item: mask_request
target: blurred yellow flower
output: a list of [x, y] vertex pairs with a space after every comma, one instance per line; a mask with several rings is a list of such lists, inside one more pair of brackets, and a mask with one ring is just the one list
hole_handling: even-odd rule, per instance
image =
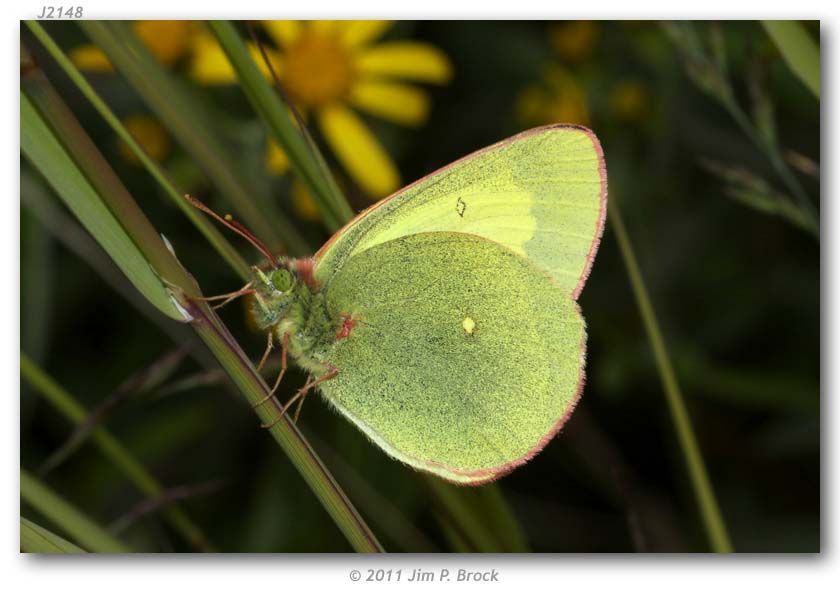
[[[171, 150], [170, 138], [161, 123], [155, 118], [149, 115], [132, 115], [122, 120], [123, 124], [140, 146], [153, 160], [160, 162], [168, 156]], [[131, 148], [120, 139], [118, 145], [119, 152], [126, 161], [134, 165], [141, 165], [140, 160]]]
[[292, 198], [294, 212], [300, 217], [305, 220], [313, 222], [317, 222], [321, 220], [320, 212], [309, 191], [296, 177], [292, 182], [291, 194]]
[[649, 104], [649, 96], [647, 88], [640, 82], [636, 80], [624, 80], [617, 83], [613, 88], [610, 95], [610, 103], [613, 111], [617, 118], [622, 120], [631, 121], [640, 119], [646, 116]]
[[[192, 78], [206, 85], [224, 85], [236, 82], [236, 74], [214, 36], [206, 30], [202, 30], [192, 37], [190, 51], [189, 73]], [[258, 47], [249, 43], [248, 48], [252, 58], [264, 76], [269, 77], [270, 73]], [[278, 55], [272, 48], [265, 48], [267, 54], [276, 73], [279, 67]]]
[[289, 160], [286, 154], [273, 140], [269, 140], [266, 150], [266, 166], [270, 172], [281, 174], [286, 172], [289, 167]]
[[517, 100], [517, 115], [521, 122], [527, 126], [533, 126], [552, 123], [567, 123], [587, 125], [589, 118], [584, 93], [572, 75], [562, 67], [558, 65], [550, 65], [544, 69], [540, 82], [527, 87], [521, 91]]
[[599, 33], [598, 25], [592, 21], [571, 21], [556, 25], [551, 28], [549, 33], [551, 45], [558, 56], [567, 61], [576, 63], [584, 60], [591, 55], [596, 45]]
[[97, 72], [109, 72], [113, 70], [113, 66], [103, 52], [97, 47], [91, 44], [87, 44], [71, 49], [68, 54], [72, 62], [80, 69]]
[[[435, 47], [421, 42], [405, 41], [388, 41], [375, 43], [393, 24], [389, 21], [268, 21], [263, 25], [277, 47], [270, 60], [285, 90], [302, 114], [312, 118], [340, 163], [365, 192], [377, 198], [386, 195], [399, 187], [400, 179], [395, 165], [375, 136], [354, 109], [406, 126], [419, 126], [427, 120], [430, 102], [427, 93], [412, 83], [445, 84], [452, 77], [452, 67], [445, 54]], [[223, 53], [216, 44], [198, 38], [198, 43], [193, 48], [190, 72], [195, 79], [206, 84], [235, 83], [235, 76]], [[267, 150], [268, 169], [281, 174], [288, 168], [288, 161], [277, 146]]]
[[[134, 32], [155, 57], [164, 65], [171, 66], [187, 53], [191, 47], [193, 35], [198, 31], [197, 24], [193, 21], [137, 21], [133, 24]], [[86, 44], [70, 50], [69, 57], [79, 69], [97, 72], [108, 72], [113, 71], [113, 67], [104, 53], [93, 44]]]

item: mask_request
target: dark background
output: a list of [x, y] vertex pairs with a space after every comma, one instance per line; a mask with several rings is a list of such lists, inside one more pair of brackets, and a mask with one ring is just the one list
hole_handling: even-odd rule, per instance
[[[387, 37], [426, 40], [446, 52], [456, 71], [451, 84], [429, 89], [434, 103], [429, 122], [416, 131], [368, 118], [408, 182], [469, 152], [540, 123], [517, 108], [522, 90], [539, 84], [547, 64], [563, 69], [585, 100], [585, 120], [601, 139], [608, 167], [610, 203], [619, 203], [684, 393], [708, 471], [737, 551], [817, 552], [820, 547], [820, 259], [818, 239], [788, 219], [737, 201], [722, 174], [709, 171], [704, 160], [745, 169], [778, 193], [788, 193], [777, 172], [716, 98], [700, 89], [689, 73], [679, 43], [658, 22], [596, 22], [586, 36], [562, 23], [498, 22], [400, 23]], [[610, 221], [581, 301], [589, 330], [587, 384], [579, 407], [564, 429], [537, 458], [499, 482], [534, 551], [706, 551], [705, 537], [657, 370]], [[225, 551], [347, 551], [348, 544], [280, 450], [235, 391], [213, 380], [175, 392], [166, 388], [205, 369], [188, 357], [164, 383], [126, 393], [104, 422], [168, 487], [188, 486], [193, 493], [183, 504], [219, 548]], [[24, 351], [91, 410], [134, 375], [177, 347], [171, 339], [108, 285], [91, 266], [57, 240], [25, 204], [21, 211], [21, 343]], [[725, 41], [730, 79], [738, 102], [748, 114], [756, 101], [773, 103], [779, 148], [820, 163], [820, 104], [786, 66], [759, 23], [692, 24], [691, 29], [702, 42], [718, 30]], [[361, 486], [380, 498], [360, 507], [364, 514], [385, 500], [417, 525], [433, 549], [450, 549], [421, 478], [374, 447], [320, 400], [308, 400], [300, 425], [353, 499]], [[79, 94], [44, 61], [47, 73], [157, 228], [175, 243], [180, 258], [209, 294], [239, 288], [238, 280], [175, 209], [146, 172], [122, 160], [112, 133]], [[89, 443], [44, 476], [46, 482], [101, 523], [116, 523], [143, 499]], [[33, 472], [69, 437], [73, 429], [45, 402], [24, 385], [21, 395], [21, 463]], [[139, 518], [119, 535], [146, 551], [190, 550], [156, 513]], [[247, 168], [273, 189], [278, 205], [291, 215], [288, 178], [263, 173], [261, 140], [234, 137]], [[181, 185], [213, 205], [215, 192], [176, 143], [163, 164]], [[118, 115], [142, 110], [142, 101], [118, 75], [97, 75], [91, 79]], [[232, 123], [260, 127], [239, 89], [199, 89]], [[265, 338], [247, 327], [241, 302], [223, 309], [222, 317], [249, 353], [259, 357]], [[22, 159], [22, 191], [61, 206]], [[65, 50], [86, 40], [73, 23], [53, 23], [49, 30]], [[814, 205], [819, 205], [819, 176], [792, 168]], [[316, 248], [328, 235], [320, 224], [300, 222]], [[344, 177], [353, 205], [359, 208], [371, 203]], [[296, 370], [278, 395], [285, 398], [304, 379]], [[553, 42], [558, 35], [583, 37], [571, 51]], [[403, 549], [383, 528], [374, 527], [387, 549]], [[233, 240], [249, 260], [258, 260], [251, 249]]]

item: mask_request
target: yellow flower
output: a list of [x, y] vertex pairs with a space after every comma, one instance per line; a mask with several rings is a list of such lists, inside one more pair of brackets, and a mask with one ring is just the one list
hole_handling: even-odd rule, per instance
[[649, 102], [649, 95], [646, 87], [640, 82], [636, 80], [625, 80], [617, 83], [613, 88], [610, 95], [610, 103], [613, 111], [618, 119], [630, 121], [637, 120], [645, 117], [648, 110]]
[[550, 32], [550, 40], [553, 48], [560, 57], [569, 62], [581, 62], [591, 55], [597, 41], [599, 31], [597, 24], [591, 21], [573, 21], [553, 26]]
[[[376, 197], [384, 196], [399, 187], [400, 179], [395, 165], [375, 136], [354, 109], [406, 126], [419, 126], [428, 118], [429, 99], [425, 91], [409, 82], [443, 84], [451, 79], [452, 69], [446, 56], [438, 49], [425, 43], [408, 41], [388, 41], [374, 44], [393, 24], [387, 21], [270, 21], [263, 24], [277, 47], [277, 52], [271, 56], [271, 61], [284, 89], [301, 112], [315, 123], [340, 163], [365, 192]], [[235, 77], [224, 55], [218, 47], [203, 45], [193, 48], [191, 73], [198, 81], [209, 84], [235, 83]], [[278, 147], [269, 147], [267, 155], [268, 168], [277, 173], [284, 172], [289, 164]]]
[[[167, 157], [171, 149], [170, 138], [160, 122], [154, 117], [147, 115], [134, 115], [123, 119], [123, 124], [144, 151], [158, 163]], [[119, 139], [118, 147], [121, 154], [126, 161], [134, 165], [140, 165], [140, 160], [127, 144]]]
[[[174, 64], [189, 51], [192, 42], [191, 38], [197, 30], [195, 21], [138, 21], [133, 24], [134, 32], [155, 57], [163, 64], [169, 66]], [[86, 44], [73, 49], [68, 53], [71, 59], [79, 69], [97, 72], [108, 72], [113, 71], [113, 67], [104, 53], [93, 44]]]
[[517, 100], [517, 114], [521, 122], [528, 126], [556, 123], [588, 124], [588, 114], [584, 94], [572, 75], [558, 65], [550, 65], [544, 71], [541, 81], [522, 90]]

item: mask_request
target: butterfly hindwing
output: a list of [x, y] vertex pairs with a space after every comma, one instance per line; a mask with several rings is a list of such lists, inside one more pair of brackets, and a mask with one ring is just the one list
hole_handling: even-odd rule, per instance
[[324, 288], [330, 313], [351, 315], [355, 323], [350, 335], [334, 343], [323, 360], [336, 367], [339, 374], [319, 387], [328, 400], [392, 456], [419, 469], [430, 471], [455, 482], [475, 484], [490, 480], [530, 458], [553, 436], [573, 407], [582, 386], [585, 338], [584, 323], [574, 300], [543, 271], [503, 245], [472, 235], [444, 232], [413, 234], [378, 244], [351, 256]]

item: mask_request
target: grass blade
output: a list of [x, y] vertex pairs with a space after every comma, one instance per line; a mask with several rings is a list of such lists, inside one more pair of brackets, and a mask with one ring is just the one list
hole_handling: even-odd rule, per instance
[[772, 20], [765, 20], [761, 22], [769, 36], [773, 41], [790, 69], [819, 100], [821, 83], [820, 78], [820, 50], [802, 24], [796, 21]]
[[20, 492], [22, 500], [39, 512], [61, 529], [88, 551], [102, 553], [120, 553], [132, 551], [128, 546], [115, 538], [104, 529], [37, 479], [21, 468], [20, 475]]
[[645, 285], [616, 200], [612, 197], [609, 216], [640, 312], [654, 355], [676, 433], [683, 455], [709, 543], [714, 552], [723, 553], [733, 552], [733, 548], [711, 484], [707, 473], [700, 449], [695, 436], [688, 412]]
[[327, 226], [334, 231], [353, 217], [353, 212], [340, 192], [324, 162], [316, 156], [290, 115], [290, 109], [259, 70], [232, 23], [225, 21], [212, 21], [208, 24], [237, 74], [241, 87], [257, 112], [268, 126], [272, 134], [288, 156], [292, 168], [309, 189]]
[[235, 158], [226, 147], [212, 119], [202, 108], [201, 102], [190, 94], [184, 85], [163, 68], [136, 37], [130, 27], [123, 22], [80, 21], [79, 25], [92, 40], [104, 51], [112, 62], [184, 147], [195, 159], [247, 225], [276, 251], [283, 248], [297, 255], [309, 254], [310, 247], [290, 221], [265, 197], [234, 172]]
[[475, 509], [480, 511], [485, 518], [485, 522], [493, 525], [495, 533], [500, 540], [506, 552], [526, 553], [531, 551], [526, 540], [524, 532], [504, 496], [502, 489], [498, 483], [493, 483], [476, 488], [476, 498]]
[[[68, 250], [89, 267], [109, 286], [142, 316], [173, 341], [176, 346], [187, 349], [193, 358], [206, 369], [216, 368], [217, 364], [206, 348], [191, 331], [180, 327], [180, 323], [167, 318], [148, 303], [86, 230], [71, 216], [61, 209], [58, 202], [42, 182], [34, 174], [24, 171], [21, 176], [21, 201], [26, 210], [34, 216], [64, 248]], [[28, 352], [30, 358], [37, 358]]]
[[131, 149], [173, 202], [187, 217], [220, 255], [244, 281], [248, 281], [251, 276], [249, 265], [233, 247], [227, 239], [209, 221], [203, 214], [193, 208], [184, 198], [184, 194], [176, 190], [172, 182], [159, 166], [142, 148], [96, 92], [81, 73], [40, 24], [35, 21], [27, 21], [26, 24], [54, 59], [114, 131]]
[[[160, 497], [165, 491], [163, 487], [127, 449], [103, 425], [98, 425], [93, 428], [90, 439], [110, 462], [140, 491], [150, 498]], [[73, 424], [78, 425], [86, 421], [89, 415], [85, 408], [80, 403], [34, 363], [25, 354], [21, 354], [20, 361], [21, 376], [59, 412]], [[186, 514], [179, 506], [169, 504], [163, 510], [164, 516], [177, 531], [194, 547], [203, 551], [213, 551], [212, 546], [203, 532]]]
[[474, 551], [491, 553], [513, 551], [501, 539], [495, 528], [497, 524], [486, 517], [485, 511], [478, 506], [481, 488], [469, 488], [455, 486], [435, 477], [423, 475], [423, 479], [439, 507], [442, 523], [448, 524], [457, 534], [456, 539], [464, 543]]
[[85, 553], [85, 551], [77, 546], [54, 533], [22, 517], [20, 519], [20, 547], [23, 552], [45, 554], [74, 554]]
[[151, 268], [147, 257], [110, 211], [91, 182], [71, 158], [66, 149], [58, 140], [27, 94], [21, 93], [21, 146], [25, 155], [40, 171], [77, 217], [88, 229], [137, 288], [155, 307], [172, 319], [183, 320], [184, 316], [175, 304], [157, 273]]
[[440, 511], [435, 513], [435, 518], [452, 552], [462, 554], [475, 552], [474, 548], [469, 543], [461, 532], [462, 530], [455, 526], [444, 512]]

